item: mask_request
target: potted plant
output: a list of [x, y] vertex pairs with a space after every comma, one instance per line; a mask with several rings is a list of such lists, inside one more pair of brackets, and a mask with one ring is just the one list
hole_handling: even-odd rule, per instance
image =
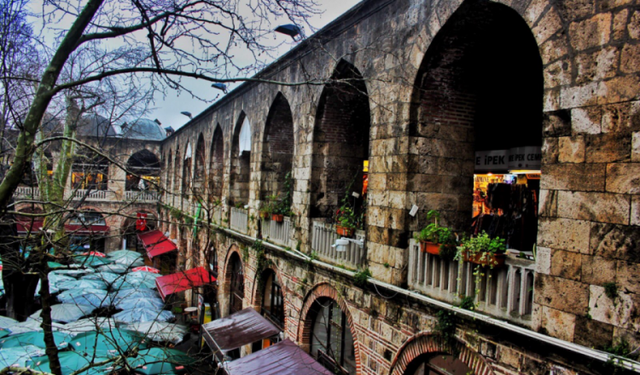
[[494, 267], [499, 267], [504, 265], [506, 247], [505, 240], [499, 237], [494, 238], [490, 238], [488, 234], [484, 231], [476, 237], [469, 238], [462, 241], [459, 254], [461, 253], [463, 260], [480, 265]]
[[352, 237], [355, 231], [357, 224], [357, 216], [355, 212], [351, 207], [347, 205], [342, 205], [336, 212], [336, 230], [338, 235], [345, 237]]
[[456, 256], [457, 236], [450, 228], [440, 226], [439, 223], [440, 213], [436, 210], [430, 210], [427, 214], [427, 220], [434, 220], [414, 236], [415, 239], [420, 242], [421, 251], [440, 256], [445, 259], [451, 260]]
[[265, 219], [267, 220], [270, 218], [272, 209], [271, 208], [269, 203], [263, 203], [260, 208], [259, 211], [259, 216], [261, 219]]

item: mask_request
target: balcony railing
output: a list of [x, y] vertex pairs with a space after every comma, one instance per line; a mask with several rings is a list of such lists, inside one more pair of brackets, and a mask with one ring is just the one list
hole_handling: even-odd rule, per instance
[[290, 238], [290, 233], [292, 226], [290, 217], [284, 217], [283, 222], [279, 223], [275, 221], [267, 219], [261, 219], [262, 229], [262, 236], [266, 239], [277, 244], [285, 246], [289, 246]]
[[491, 269], [486, 267], [480, 268], [476, 271], [476, 265], [468, 262], [445, 260], [436, 255], [421, 252], [417, 241], [411, 239], [409, 249], [409, 272], [408, 276], [410, 288], [440, 300], [455, 304], [460, 296], [473, 296], [476, 304], [476, 310], [501, 318], [525, 325], [531, 325], [531, 316], [533, 301], [533, 288], [535, 268], [535, 262], [530, 260], [507, 257], [504, 267]]
[[106, 190], [94, 190], [82, 189], [72, 190], [73, 198], [75, 200], [84, 199], [87, 201], [100, 201], [111, 200], [115, 197], [112, 191]]
[[160, 200], [160, 192], [154, 191], [125, 191], [125, 200], [133, 202], [156, 202]]
[[18, 186], [13, 194], [14, 198], [19, 199], [39, 199], [40, 195], [39, 188], [37, 187]]
[[248, 232], [247, 231], [248, 223], [248, 211], [244, 209], [240, 208], [233, 207], [229, 210], [231, 211], [230, 220], [230, 225], [231, 229], [244, 233]]
[[[312, 244], [311, 249], [318, 254], [319, 259], [351, 268], [357, 269], [363, 266], [366, 256], [366, 247], [361, 247], [354, 243], [350, 243], [346, 251], [338, 251], [332, 246], [340, 236], [336, 233], [335, 226], [319, 220], [314, 220], [312, 230]], [[356, 239], [365, 241], [365, 232], [359, 229], [355, 234]]]

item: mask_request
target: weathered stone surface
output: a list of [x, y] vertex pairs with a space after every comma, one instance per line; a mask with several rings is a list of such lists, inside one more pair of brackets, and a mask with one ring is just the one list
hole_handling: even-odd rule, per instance
[[557, 61], [546, 66], [543, 73], [545, 82], [545, 86], [550, 88], [557, 87], [570, 84], [572, 79], [571, 74], [571, 60], [567, 59]]
[[636, 100], [640, 93], [640, 78], [635, 75], [628, 75], [620, 77], [619, 76], [609, 80], [603, 81], [600, 90], [600, 97], [597, 103], [605, 104], [612, 103], [616, 103], [624, 101]]
[[635, 162], [640, 162], [640, 132], [634, 132], [632, 136], [632, 143], [631, 160]]
[[594, 81], [602, 80], [608, 78], [614, 77], [617, 71], [619, 58], [620, 54], [618, 49], [613, 47], [608, 47], [593, 53], [585, 53], [581, 54], [576, 57], [576, 63], [578, 72], [578, 76], [576, 78], [576, 83], [582, 84]]
[[585, 316], [577, 316], [575, 324], [575, 334], [574, 341], [579, 344], [589, 347], [593, 347], [598, 349], [602, 349], [606, 346], [610, 344], [613, 337], [613, 327], [612, 325], [597, 321]]
[[591, 232], [590, 245], [593, 254], [608, 259], [616, 259], [625, 260], [631, 262], [640, 262], [640, 229], [636, 226], [631, 226], [607, 224], [594, 224]]
[[568, 219], [540, 219], [539, 226], [538, 244], [541, 246], [588, 254], [589, 252], [589, 235], [591, 227], [591, 222]]
[[640, 65], [640, 46], [636, 45], [625, 45], [622, 51], [620, 68], [622, 72], [629, 73], [634, 73], [638, 72], [638, 68]]
[[[586, 106], [592, 106], [598, 103], [599, 98], [607, 95], [604, 91], [606, 88], [602, 86], [600, 82], [591, 82], [580, 85], [575, 85], [563, 88], [560, 91], [560, 101], [559, 105], [563, 108], [576, 108]], [[588, 129], [589, 131], [593, 132], [596, 130]], [[581, 111], [585, 112], [582, 108]], [[580, 120], [581, 116], [577, 119]]]
[[558, 142], [559, 148], [558, 161], [562, 163], [581, 163], [585, 161], [585, 142], [583, 136], [576, 136], [572, 137], [559, 137]]
[[542, 311], [542, 319], [544, 327], [549, 335], [558, 338], [569, 341], [573, 341], [575, 328], [575, 322], [576, 316], [559, 310], [543, 306]]
[[534, 294], [536, 303], [576, 315], [583, 315], [588, 305], [589, 289], [589, 285], [578, 282], [553, 276], [538, 274], [535, 280], [535, 292]]
[[629, 217], [630, 202], [628, 196], [619, 194], [597, 193], [576, 192], [558, 191], [558, 217], [618, 224], [629, 224]]
[[626, 8], [622, 10], [614, 13], [613, 25], [612, 30], [612, 40], [624, 40], [627, 36], [627, 21], [629, 12]]
[[557, 164], [555, 165], [543, 165], [542, 171], [541, 188], [552, 190], [594, 191], [604, 191], [605, 185], [605, 164]]
[[628, 24], [627, 29], [628, 33], [630, 37], [636, 40], [640, 39], [640, 12], [636, 11], [634, 11]]
[[543, 140], [542, 151], [542, 163], [546, 165], [550, 164], [554, 164], [558, 162], [559, 156], [559, 151], [558, 138], [547, 138]]
[[612, 280], [615, 280], [616, 274], [616, 261], [597, 256], [582, 255], [581, 281], [588, 284], [597, 285], [601, 285]]
[[572, 118], [572, 134], [597, 134], [601, 132], [601, 109], [598, 107], [591, 107], [587, 108], [579, 108], [571, 110]]
[[539, 207], [539, 216], [553, 218], [557, 217], [557, 196], [558, 191], [554, 190], [545, 190], [540, 190]]
[[640, 299], [622, 288], [618, 288], [617, 294], [613, 299], [605, 293], [605, 287], [592, 285], [590, 288], [589, 307], [589, 312], [594, 320], [619, 327], [636, 330], [640, 330], [640, 307], [638, 303]]
[[640, 194], [640, 163], [612, 163], [614, 164], [607, 164], [606, 191], [624, 194]]
[[572, 47], [579, 51], [594, 47], [602, 46], [608, 43], [610, 38], [611, 22], [611, 14], [598, 14], [591, 18], [585, 20], [572, 23], [569, 27], [569, 34]]
[[538, 45], [542, 44], [550, 37], [558, 31], [562, 27], [562, 23], [561, 19], [558, 14], [553, 8], [543, 16], [543, 20], [532, 30], [535, 37], [537, 41]]
[[558, 8], [560, 13], [565, 21], [571, 21], [580, 18], [588, 17], [593, 15], [595, 11], [595, 0], [572, 0], [561, 3]]
[[[640, 263], [633, 263], [621, 260], [617, 264], [617, 277], [616, 281], [619, 286], [621, 286], [620, 289], [625, 291], [625, 294], [633, 294], [636, 298], [640, 298]], [[640, 307], [640, 303], [638, 306]]]
[[536, 272], [542, 274], [547, 274], [547, 275], [551, 273], [551, 254], [552, 250], [549, 248], [541, 246], [537, 247], [536, 262]]
[[633, 196], [632, 199], [631, 215], [630, 222], [631, 220], [631, 225], [639, 226], [640, 224], [640, 196]]
[[550, 275], [572, 280], [581, 281], [582, 261], [581, 254], [573, 252], [569, 252], [561, 250], [552, 250], [551, 255], [551, 270]]

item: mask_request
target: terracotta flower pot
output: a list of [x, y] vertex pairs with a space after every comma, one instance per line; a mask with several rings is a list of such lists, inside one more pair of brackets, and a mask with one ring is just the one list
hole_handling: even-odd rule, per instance
[[345, 237], [352, 237], [356, 229], [344, 227], [339, 225], [336, 225], [336, 231], [338, 235]]
[[439, 243], [435, 243], [428, 241], [420, 241], [420, 244], [421, 252], [435, 255], [439, 255], [440, 251], [440, 245]]
[[278, 223], [279, 223], [283, 222], [284, 218], [284, 215], [282, 214], [272, 214], [272, 220]]
[[464, 251], [463, 256], [463, 260], [472, 263], [484, 266], [491, 266], [497, 268], [504, 266], [506, 255], [503, 253], [496, 254], [482, 253], [472, 254], [467, 251]]
[[268, 212], [264, 211], [260, 212], [259, 211], [259, 215], [261, 219], [269, 219], [270, 215]]

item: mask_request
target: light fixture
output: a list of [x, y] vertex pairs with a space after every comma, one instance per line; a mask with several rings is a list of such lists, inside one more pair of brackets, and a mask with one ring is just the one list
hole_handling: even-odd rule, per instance
[[192, 114], [190, 112], [186, 111], [179, 112], [181, 113], [181, 114], [186, 116], [190, 118], [191, 120], [192, 118]]
[[285, 25], [281, 25], [277, 27], [274, 31], [280, 33], [291, 36], [295, 41], [295, 36], [299, 35], [301, 31], [301, 29], [297, 26], [293, 24], [287, 24]]
[[363, 240], [359, 240], [343, 237], [342, 238], [336, 239], [335, 243], [331, 246], [338, 252], [346, 252], [350, 243], [354, 243], [355, 244], [361, 248], [364, 247], [364, 242]]
[[216, 88], [226, 93], [227, 86], [225, 84], [221, 83], [213, 83], [211, 86], [211, 87]]

